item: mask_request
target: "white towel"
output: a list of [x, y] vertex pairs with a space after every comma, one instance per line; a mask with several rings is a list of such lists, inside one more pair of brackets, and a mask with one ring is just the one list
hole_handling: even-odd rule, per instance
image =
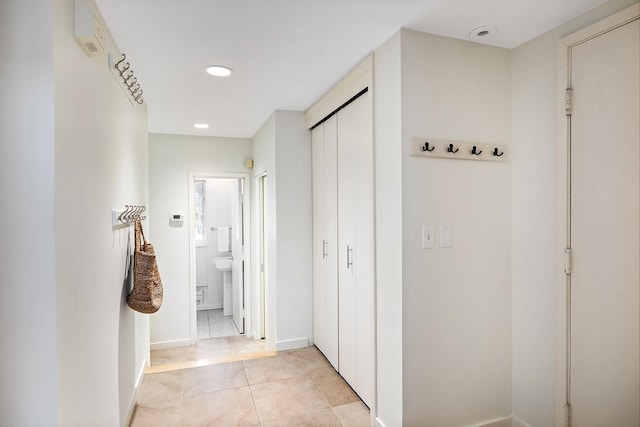
[[218, 227], [218, 252], [230, 252], [230, 227]]

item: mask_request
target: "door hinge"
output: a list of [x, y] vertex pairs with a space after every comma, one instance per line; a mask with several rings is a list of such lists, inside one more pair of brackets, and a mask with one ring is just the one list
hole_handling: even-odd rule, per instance
[[570, 427], [571, 425], [571, 409], [570, 404], [567, 403], [565, 406], [564, 410], [565, 414], [565, 427]]
[[571, 274], [572, 272], [572, 250], [571, 248], [567, 248], [566, 250], [565, 248], [565, 274]]
[[571, 116], [572, 114], [572, 90], [571, 88], [567, 88], [565, 92], [565, 112], [566, 116]]

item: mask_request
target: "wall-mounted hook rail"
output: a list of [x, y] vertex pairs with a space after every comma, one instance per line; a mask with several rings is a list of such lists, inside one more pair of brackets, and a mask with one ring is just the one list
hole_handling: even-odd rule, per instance
[[137, 77], [134, 77], [134, 73], [129, 62], [125, 62], [126, 58], [126, 54], [122, 53], [122, 56], [120, 60], [116, 62], [109, 53], [109, 63], [113, 73], [119, 81], [124, 91], [130, 96], [131, 101], [141, 105], [144, 101], [142, 97], [143, 92]]
[[144, 220], [147, 218], [142, 214], [146, 211], [147, 207], [142, 205], [125, 205], [125, 210], [112, 210], [112, 225], [114, 228], [123, 226], [127, 226], [133, 223], [138, 220]]
[[419, 137], [416, 137], [411, 139], [411, 155], [419, 157], [446, 158], [460, 160], [476, 160], [496, 162], [503, 162], [508, 161], [508, 157], [507, 146], [487, 143], [470, 142], [466, 142]]

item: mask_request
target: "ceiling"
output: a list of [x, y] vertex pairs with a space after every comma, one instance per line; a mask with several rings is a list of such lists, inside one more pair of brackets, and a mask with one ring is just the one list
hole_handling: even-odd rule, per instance
[[[606, 1], [603, 0], [266, 0], [95, 0], [120, 50], [125, 53], [142, 87], [148, 110], [150, 132], [176, 134], [251, 138], [274, 110], [305, 111], [366, 56], [382, 44], [401, 27], [467, 40], [471, 31], [479, 27], [493, 27], [497, 30], [482, 38], [481, 42], [505, 48], [513, 48]], [[206, 74], [203, 67], [214, 64], [226, 65], [235, 71], [230, 77], [216, 78]], [[193, 123], [209, 123], [209, 129], [194, 129]]]

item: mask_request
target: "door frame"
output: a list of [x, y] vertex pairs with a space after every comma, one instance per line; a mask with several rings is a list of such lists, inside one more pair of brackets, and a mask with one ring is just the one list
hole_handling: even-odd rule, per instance
[[[251, 331], [255, 339], [264, 339], [269, 341], [269, 335], [267, 310], [268, 304], [268, 257], [267, 253], [268, 249], [266, 213], [267, 199], [267, 185], [268, 173], [265, 171], [258, 174], [254, 175], [255, 183], [255, 195], [256, 199], [255, 220], [256, 238], [255, 255], [256, 259], [255, 266], [255, 289], [254, 302], [256, 305], [256, 318]], [[263, 271], [261, 271], [261, 265], [263, 265]]]
[[556, 246], [555, 250], [556, 270], [556, 380], [556, 397], [555, 414], [556, 426], [564, 426], [566, 417], [565, 408], [570, 399], [570, 368], [571, 346], [569, 333], [571, 309], [570, 303], [571, 289], [570, 275], [565, 272], [565, 268], [570, 268], [570, 258], [565, 251], [571, 247], [570, 219], [571, 213], [570, 203], [571, 173], [571, 119], [566, 114], [566, 89], [571, 89], [571, 53], [573, 47], [626, 24], [640, 17], [640, 4], [636, 4], [559, 40], [557, 54], [558, 71], [557, 76], [557, 121], [556, 186]]
[[200, 179], [244, 179], [244, 192], [242, 200], [244, 206], [243, 213], [243, 231], [245, 236], [244, 259], [244, 277], [243, 290], [245, 325], [245, 335], [250, 336], [252, 322], [251, 311], [251, 282], [252, 264], [251, 260], [252, 248], [251, 244], [253, 237], [251, 223], [252, 202], [251, 191], [252, 187], [251, 174], [247, 173], [221, 172], [189, 172], [188, 180], [189, 200], [188, 206], [189, 236], [189, 284], [190, 306], [190, 341], [192, 346], [197, 343], [197, 318], [196, 295], [196, 257], [195, 224], [194, 218], [195, 212], [195, 180]]

